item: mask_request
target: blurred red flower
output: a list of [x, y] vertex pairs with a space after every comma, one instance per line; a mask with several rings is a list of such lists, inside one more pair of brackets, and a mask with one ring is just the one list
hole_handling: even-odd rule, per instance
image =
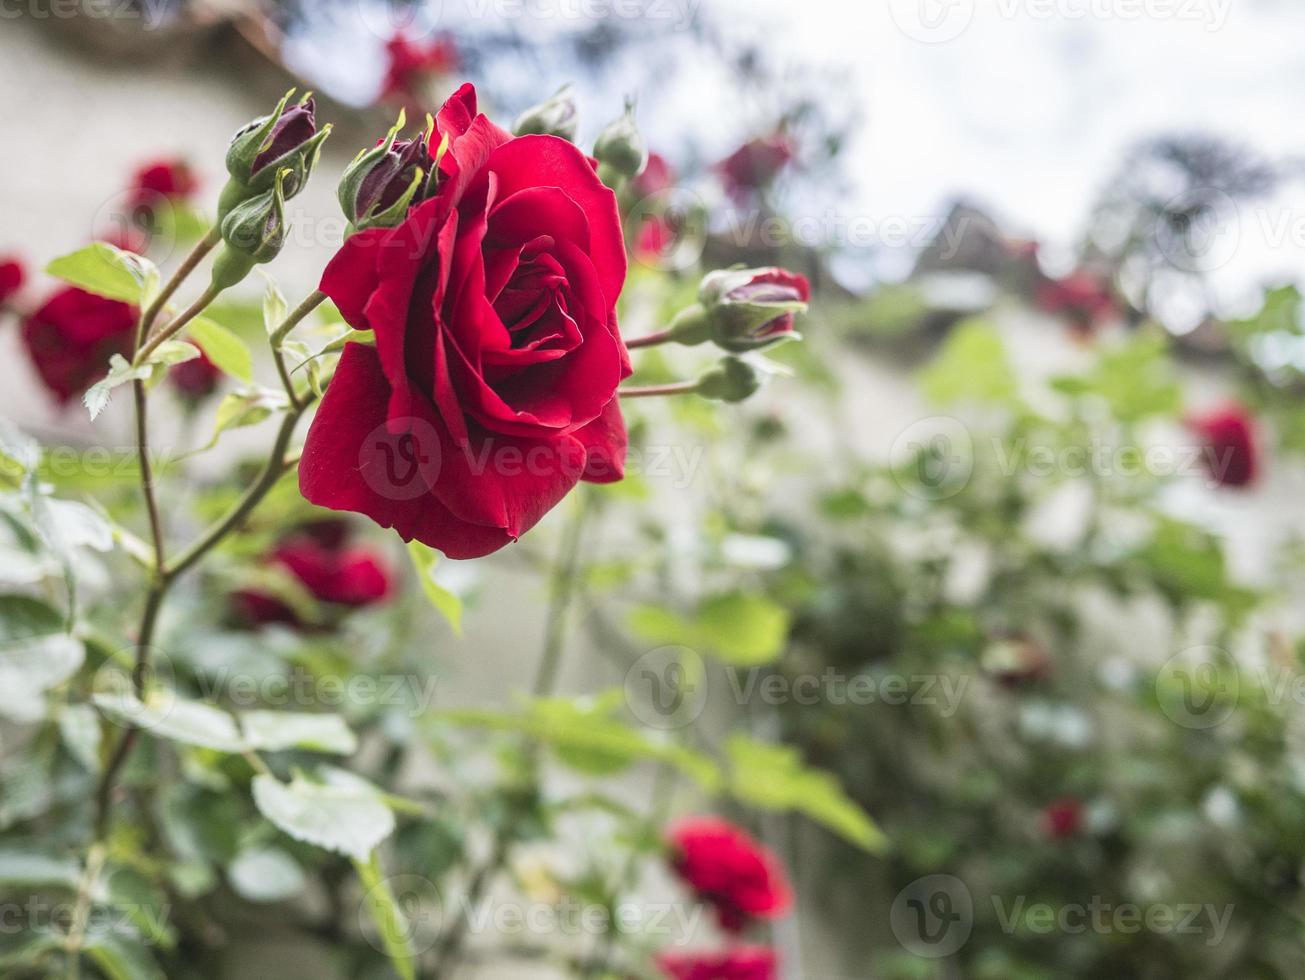
[[703, 900], [715, 907], [722, 929], [738, 933], [753, 919], [772, 919], [783, 915], [792, 906], [792, 891], [780, 864], [773, 854], [739, 827], [719, 817], [706, 816], [685, 819], [671, 828], [672, 866], [681, 879]]
[[150, 208], [160, 197], [175, 202], [188, 201], [198, 189], [199, 181], [188, 163], [182, 158], [159, 158], [145, 163], [136, 170], [132, 178], [129, 189], [136, 205]]
[[1079, 270], [1062, 279], [1050, 279], [1042, 281], [1036, 288], [1035, 301], [1040, 308], [1049, 313], [1067, 318], [1075, 330], [1082, 334], [1088, 334], [1119, 313], [1113, 292], [1108, 282], [1085, 270]]
[[1192, 418], [1187, 423], [1204, 440], [1206, 448], [1205, 464], [1212, 478], [1220, 487], [1245, 488], [1255, 483], [1259, 475], [1261, 458], [1260, 442], [1254, 417], [1243, 405], [1233, 403]]
[[778, 975], [778, 960], [776, 952], [771, 947], [742, 946], [716, 953], [661, 953], [656, 958], [657, 966], [672, 980], [775, 980]]
[[0, 306], [4, 305], [21, 289], [26, 277], [25, 265], [16, 257], [0, 257]]
[[790, 137], [782, 133], [776, 133], [769, 136], [755, 138], [742, 145], [715, 167], [724, 182], [728, 194], [736, 200], [746, 199], [767, 187], [795, 157], [796, 148]]
[[74, 399], [107, 373], [110, 356], [115, 353], [125, 355], [129, 352], [134, 338], [138, 314], [136, 307], [66, 285], [56, 291], [41, 307], [27, 317], [22, 328], [22, 340], [42, 381], [62, 405]]
[[1046, 835], [1054, 839], [1063, 839], [1077, 835], [1082, 829], [1085, 807], [1080, 799], [1073, 797], [1064, 797], [1053, 802], [1045, 808], [1042, 815], [1043, 827]]
[[382, 82], [378, 100], [396, 102], [408, 107], [420, 108], [428, 102], [422, 90], [424, 82], [430, 77], [448, 74], [457, 69], [460, 63], [460, 55], [451, 35], [444, 34], [424, 43], [410, 39], [400, 30], [386, 43], [387, 67]]
[[[385, 601], [392, 592], [392, 572], [383, 556], [367, 546], [347, 546], [348, 528], [344, 521], [330, 522], [320, 521], [299, 529], [276, 546], [268, 557], [268, 563], [286, 569], [320, 602], [346, 609], [362, 608]], [[280, 598], [264, 591], [249, 589], [233, 594], [233, 605], [238, 617], [251, 625], [282, 624], [293, 626], [305, 625], [296, 611]], [[335, 523], [339, 528], [326, 529], [328, 523]]]
[[190, 402], [199, 402], [211, 395], [219, 386], [223, 373], [201, 349], [200, 356], [175, 365], [169, 370], [168, 379], [173, 388]]

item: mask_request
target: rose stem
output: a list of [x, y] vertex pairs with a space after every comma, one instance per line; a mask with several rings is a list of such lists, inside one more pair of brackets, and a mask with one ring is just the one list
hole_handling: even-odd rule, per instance
[[667, 329], [627, 340], [625, 342], [626, 349], [635, 349], [659, 345], [667, 342], [672, 339], [672, 331]]
[[699, 386], [699, 381], [687, 381], [677, 383], [653, 386], [621, 388], [616, 389], [618, 396], [622, 398], [633, 398], [666, 396], [695, 393]]

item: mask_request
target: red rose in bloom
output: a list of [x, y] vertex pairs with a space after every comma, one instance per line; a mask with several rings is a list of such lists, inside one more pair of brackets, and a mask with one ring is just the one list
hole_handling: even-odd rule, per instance
[[770, 136], [753, 139], [741, 146], [715, 167], [725, 182], [727, 191], [734, 199], [745, 199], [768, 186], [792, 160], [795, 154], [795, 147], [791, 139], [783, 133], [776, 133]]
[[133, 342], [138, 316], [136, 307], [69, 286], [61, 288], [23, 322], [22, 334], [23, 342], [41, 379], [61, 403], [65, 404], [78, 396], [107, 373], [110, 356], [115, 353], [127, 355]]
[[[384, 601], [391, 594], [391, 572], [381, 556], [366, 547], [347, 547], [347, 528], [343, 522], [315, 522], [300, 529], [278, 545], [269, 556], [269, 562], [287, 570], [320, 602], [344, 608], [360, 608]], [[273, 623], [303, 625], [298, 614], [278, 597], [256, 590], [244, 590], [234, 594], [233, 602], [242, 620], [258, 625]], [[337, 524], [338, 528], [329, 528], [327, 524]]]
[[26, 278], [25, 269], [21, 261], [14, 257], [2, 257], [0, 261], [0, 306], [4, 306], [21, 288]]
[[166, 158], [148, 162], [137, 169], [133, 176], [130, 187], [134, 202], [138, 205], [149, 207], [161, 197], [171, 201], [188, 201], [198, 188], [199, 182], [187, 162], [179, 158]]
[[416, 106], [422, 104], [421, 89], [425, 78], [451, 73], [457, 68], [460, 60], [455, 43], [451, 37], [442, 35], [425, 44], [412, 40], [399, 31], [386, 44], [387, 65], [378, 100], [388, 100]]
[[222, 377], [222, 372], [201, 349], [200, 356], [174, 365], [168, 372], [168, 378], [174, 389], [190, 402], [198, 402], [208, 397], [217, 389]]
[[675, 871], [700, 898], [715, 907], [722, 928], [732, 932], [741, 931], [752, 918], [771, 919], [784, 914], [792, 904], [791, 888], [776, 858], [742, 829], [718, 817], [697, 817], [683, 820], [671, 829], [670, 840], [673, 849], [672, 864]]
[[1063, 279], [1057, 280], [1045, 280], [1038, 285], [1035, 294], [1036, 304], [1046, 312], [1068, 318], [1076, 331], [1082, 334], [1089, 334], [1104, 322], [1116, 316], [1118, 311], [1112, 290], [1107, 283], [1091, 273], [1080, 270]]
[[1189, 424], [1206, 442], [1205, 463], [1211, 476], [1221, 487], [1246, 488], [1256, 481], [1260, 468], [1260, 452], [1258, 435], [1254, 419], [1242, 405], [1232, 404], [1189, 420]]
[[1054, 839], [1063, 839], [1077, 835], [1083, 827], [1084, 807], [1082, 801], [1073, 797], [1066, 797], [1049, 804], [1044, 810], [1042, 815], [1043, 827], [1046, 835]]
[[656, 958], [657, 966], [672, 980], [776, 980], [778, 973], [777, 953], [768, 947], [742, 946], [717, 953], [661, 953]]
[[435, 189], [397, 228], [369, 228], [350, 237], [326, 269], [320, 286], [355, 328], [375, 331], [376, 347], [348, 344], [308, 434], [299, 472], [302, 493], [312, 502], [331, 509], [356, 511], [458, 559], [485, 555], [520, 537], [582, 479], [605, 483], [622, 477], [626, 435], [614, 392], [631, 367], [618, 331], [614, 306], [624, 284], [626, 260], [615, 197], [597, 178], [593, 163], [563, 139], [538, 135], [513, 138], [476, 112], [475, 91], [467, 84], [440, 110], [435, 145], [449, 139]]

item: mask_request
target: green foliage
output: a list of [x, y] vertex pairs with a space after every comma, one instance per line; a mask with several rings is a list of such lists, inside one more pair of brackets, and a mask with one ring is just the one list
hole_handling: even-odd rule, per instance
[[252, 785], [253, 799], [259, 811], [274, 825], [292, 838], [351, 858], [358, 862], [366, 861], [374, 849], [394, 831], [394, 815], [381, 792], [372, 784], [345, 770], [326, 767], [318, 770], [318, 778], [312, 779], [304, 774], [296, 774], [288, 784], [267, 773], [255, 776]]
[[435, 581], [433, 576], [439, 557], [439, 553], [415, 540], [408, 544], [408, 552], [423, 592], [430, 605], [447, 621], [455, 634], [461, 637], [462, 631], [462, 603], [459, 597]]
[[195, 317], [187, 327], [188, 332], [209, 359], [224, 372], [246, 383], [252, 383], [253, 369], [253, 355], [240, 337], [217, 322], [203, 317]]
[[53, 260], [45, 267], [47, 273], [85, 290], [112, 299], [144, 307], [157, 294], [159, 283], [158, 271], [149, 260], [106, 243], [96, 242], [77, 251]]
[[643, 638], [653, 643], [681, 645], [710, 652], [724, 662], [738, 666], [756, 666], [771, 662], [781, 654], [790, 626], [790, 615], [784, 607], [763, 595], [737, 590], [704, 597], [692, 616], [686, 617], [662, 606], [644, 605], [632, 610], [629, 617], [630, 627]]
[[1016, 400], [1018, 389], [1017, 379], [1007, 358], [1003, 343], [996, 329], [985, 320], [971, 319], [958, 324], [948, 338], [939, 354], [921, 375], [920, 384], [926, 396], [934, 403], [945, 406], [960, 403], [1011, 403]]

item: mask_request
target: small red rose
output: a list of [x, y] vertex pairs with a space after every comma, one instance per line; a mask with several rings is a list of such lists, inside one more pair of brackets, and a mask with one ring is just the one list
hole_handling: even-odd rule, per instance
[[769, 186], [790, 163], [794, 158], [796, 150], [792, 139], [784, 133], [775, 133], [770, 136], [756, 138], [742, 145], [716, 166], [730, 196], [737, 200], [745, 200]]
[[1205, 464], [1213, 480], [1222, 487], [1240, 489], [1249, 487], [1257, 481], [1261, 466], [1260, 440], [1254, 418], [1246, 408], [1238, 404], [1230, 404], [1190, 419], [1188, 424], [1205, 442]]
[[107, 373], [111, 354], [128, 354], [133, 341], [139, 312], [134, 306], [69, 286], [61, 288], [23, 322], [22, 340], [41, 379], [62, 405], [77, 397]]
[[675, 180], [674, 170], [662, 155], [650, 152], [644, 170], [630, 181], [630, 191], [636, 201], [665, 190], [672, 186]]
[[1042, 816], [1043, 829], [1047, 836], [1053, 839], [1063, 839], [1075, 836], [1080, 832], [1083, 826], [1085, 807], [1080, 799], [1073, 797], [1066, 797], [1050, 803], [1044, 810]]
[[[331, 522], [314, 522], [301, 528], [276, 546], [268, 558], [270, 564], [282, 567], [297, 579], [317, 601], [342, 609], [356, 609], [384, 602], [392, 594], [392, 573], [383, 557], [368, 547], [347, 545], [348, 528], [343, 521]], [[294, 626], [305, 625], [297, 612], [281, 599], [268, 593], [252, 589], [236, 592], [232, 602], [240, 619], [254, 625], [277, 623]]]
[[188, 202], [199, 188], [199, 181], [187, 162], [180, 158], [161, 158], [144, 163], [135, 171], [129, 188], [135, 203], [149, 208], [161, 198], [175, 202]]
[[222, 372], [202, 350], [199, 356], [175, 365], [168, 371], [168, 379], [173, 388], [189, 402], [196, 403], [205, 399], [216, 391], [222, 379]]
[[741, 946], [715, 953], [661, 953], [656, 958], [657, 965], [670, 980], [778, 980], [778, 956], [772, 948], [755, 946]]
[[5, 305], [21, 290], [26, 278], [25, 265], [17, 257], [0, 257], [0, 308]]
[[1112, 290], [1107, 282], [1086, 270], [1080, 270], [1064, 278], [1043, 280], [1036, 288], [1035, 299], [1038, 306], [1046, 312], [1067, 318], [1077, 334], [1087, 335], [1118, 315], [1118, 307]]
[[397, 102], [415, 107], [423, 105], [422, 88], [427, 78], [451, 73], [459, 67], [460, 56], [453, 38], [443, 34], [426, 43], [411, 40], [400, 30], [385, 45], [387, 64], [378, 100]]
[[752, 919], [774, 919], [786, 913], [792, 904], [792, 891], [780, 864], [771, 852], [736, 825], [717, 817], [706, 816], [685, 819], [672, 827], [669, 836], [672, 852], [672, 866], [681, 879], [703, 900], [715, 908], [722, 928], [730, 932], [740, 932]]
[[495, 551], [527, 531], [581, 481], [608, 482], [621, 479], [627, 438], [615, 391], [631, 369], [614, 310], [626, 276], [626, 258], [615, 196], [597, 177], [593, 162], [567, 141], [543, 134], [513, 138], [476, 111], [475, 90], [466, 84], [440, 110], [433, 145], [448, 141], [433, 189], [395, 228], [372, 227], [351, 236], [327, 267], [320, 286], [353, 327], [375, 332], [375, 346], [349, 343], [309, 430], [299, 471], [301, 491], [310, 502], [332, 509], [357, 512], [456, 558], [477, 557]]

